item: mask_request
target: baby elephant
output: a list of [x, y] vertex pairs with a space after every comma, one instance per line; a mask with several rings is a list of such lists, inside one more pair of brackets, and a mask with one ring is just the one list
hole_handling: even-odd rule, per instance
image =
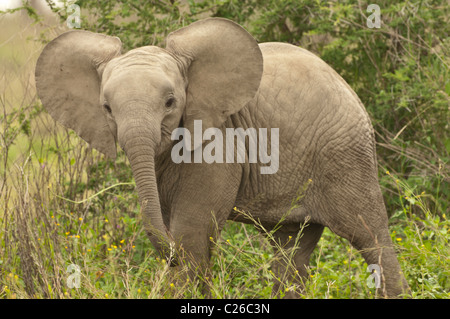
[[[388, 219], [378, 181], [374, 133], [369, 117], [357, 95], [334, 70], [314, 54], [293, 45], [281, 43], [259, 43], [237, 23], [221, 18], [210, 18], [193, 23], [168, 35], [165, 48], [145, 46], [122, 53], [120, 38], [80, 30], [66, 32], [47, 44], [37, 62], [35, 75], [38, 94], [43, 105], [55, 120], [73, 130], [93, 147], [112, 158], [116, 157], [116, 141], [123, 149], [131, 164], [140, 201], [144, 227], [154, 247], [174, 264], [189, 260], [191, 274], [208, 269], [212, 238], [216, 240], [227, 219], [243, 222], [259, 221], [267, 230], [280, 225], [274, 235], [277, 247], [293, 248], [296, 236], [302, 227], [302, 235], [293, 259], [296, 269], [286, 272], [286, 264], [280, 260], [273, 267], [280, 277], [299, 282], [306, 278], [309, 259], [325, 227], [346, 239], [360, 251], [369, 265], [374, 264], [381, 270], [379, 294], [393, 298], [409, 289], [401, 271], [388, 231]], [[275, 294], [284, 283], [276, 282], [274, 286]], [[294, 207], [290, 206], [296, 198], [300, 198]]]

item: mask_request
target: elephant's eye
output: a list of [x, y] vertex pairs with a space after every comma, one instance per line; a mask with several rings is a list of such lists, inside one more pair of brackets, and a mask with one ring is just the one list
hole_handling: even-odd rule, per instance
[[167, 108], [171, 108], [173, 105], [175, 101], [175, 98], [171, 97], [166, 101], [165, 107]]
[[112, 113], [112, 111], [110, 107], [107, 103], [104, 103], [103, 106], [106, 111], [110, 114]]

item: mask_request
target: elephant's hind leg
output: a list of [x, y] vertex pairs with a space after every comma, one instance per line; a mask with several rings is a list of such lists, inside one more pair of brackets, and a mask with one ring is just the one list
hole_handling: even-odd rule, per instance
[[310, 256], [317, 244], [322, 234], [324, 228], [322, 225], [310, 223], [299, 232], [299, 227], [294, 230], [287, 227], [281, 227], [274, 235], [275, 242], [271, 241], [275, 252], [275, 257], [272, 266], [273, 271], [275, 275], [274, 284], [272, 291], [272, 295], [280, 295], [281, 291], [285, 291], [285, 298], [297, 298], [304, 290], [305, 286], [305, 282], [308, 278], [307, 268], [309, 265]]
[[324, 213], [322, 223], [338, 235], [347, 239], [357, 249], [361, 252], [371, 270], [375, 269], [381, 270], [381, 276], [375, 275], [378, 295], [384, 297], [395, 297], [406, 292], [409, 288], [403, 275], [393, 246], [388, 227], [388, 219], [379, 185], [374, 176], [366, 178], [366, 184], [357, 184], [345, 183], [345, 178], [328, 188], [323, 201], [325, 205], [323, 209]]

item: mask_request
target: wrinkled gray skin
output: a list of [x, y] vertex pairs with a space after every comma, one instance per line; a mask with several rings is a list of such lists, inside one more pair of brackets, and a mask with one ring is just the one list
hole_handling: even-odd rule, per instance
[[[286, 249], [292, 248], [301, 225], [309, 218], [293, 260], [300, 276], [291, 271], [285, 274], [285, 265], [281, 258], [273, 266], [280, 278], [300, 280], [306, 277], [309, 258], [325, 227], [346, 239], [363, 254], [367, 264], [381, 264], [383, 268], [380, 295], [394, 297], [409, 289], [397, 261], [388, 230], [388, 219], [378, 181], [374, 133], [368, 116], [358, 97], [340, 76], [318, 57], [303, 49], [284, 43], [264, 43], [260, 45], [239, 25], [225, 19], [211, 18], [194, 23], [169, 35], [165, 49], [153, 46], [134, 49], [122, 55], [120, 39], [84, 31], [71, 31], [63, 34], [48, 44], [39, 58], [36, 68], [37, 90], [44, 106], [57, 121], [74, 130], [93, 147], [111, 157], [115, 157], [117, 141], [130, 161], [140, 199], [145, 230], [156, 249], [167, 256], [176, 248], [178, 259], [191, 261], [191, 274], [208, 267], [212, 237], [217, 238], [227, 219], [250, 222], [232, 209], [236, 207], [247, 212], [269, 229], [278, 223], [305, 184], [309, 186], [297, 206], [286, 218], [274, 237]], [[234, 128], [279, 128], [279, 171], [275, 174], [260, 175], [260, 164], [239, 163], [221, 164], [174, 164], [170, 158], [171, 147], [175, 142], [170, 140], [171, 132], [181, 125], [193, 131], [193, 121], [202, 119], [203, 127]], [[275, 282], [274, 293], [283, 286], [281, 282]]]

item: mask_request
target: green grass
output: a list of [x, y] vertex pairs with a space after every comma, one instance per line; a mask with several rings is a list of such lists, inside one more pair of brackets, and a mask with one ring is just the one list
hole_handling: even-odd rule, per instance
[[[178, 283], [175, 274], [165, 261], [158, 258], [142, 229], [134, 186], [124, 185], [111, 188], [80, 204], [56, 197], [69, 187], [79, 187], [79, 185], [58, 184], [58, 174], [45, 174], [52, 168], [42, 167], [37, 158], [30, 158], [24, 168], [23, 180], [18, 176], [15, 181], [19, 183], [17, 196], [1, 219], [0, 297], [8, 298], [203, 298], [197, 282]], [[403, 205], [391, 218], [391, 233], [402, 268], [412, 289], [413, 298], [448, 298], [450, 285], [448, 229], [450, 223], [445, 214], [441, 217], [432, 214], [420, 200], [427, 194], [414, 194], [406, 184], [396, 179], [398, 184], [398, 195]], [[228, 222], [220, 239], [214, 243], [215, 251], [212, 261], [212, 272], [209, 276], [198, 274], [200, 278], [209, 284], [212, 298], [270, 298], [273, 276], [270, 264], [275, 257], [269, 242], [254, 226]], [[375, 292], [367, 287], [368, 276], [367, 265], [355, 249], [327, 229], [324, 233], [311, 259], [305, 298], [373, 298]], [[72, 198], [88, 198], [89, 188], [101, 190], [111, 185], [121, 182], [110, 162], [100, 161], [88, 168], [94, 176], [100, 169], [102, 178], [85, 181], [85, 188]], [[65, 272], [71, 263], [80, 266], [81, 284], [79, 289], [67, 287], [67, 280], [71, 273]], [[48, 179], [41, 188], [32, 188], [33, 182], [41, 180], [45, 175]], [[82, 165], [68, 161], [66, 167]], [[420, 214], [412, 213], [418, 206]], [[91, 151], [88, 156], [96, 156], [95, 151]], [[119, 166], [126, 161], [119, 158]], [[83, 146], [73, 151], [84, 151]], [[24, 189], [28, 184], [28, 194]]]

